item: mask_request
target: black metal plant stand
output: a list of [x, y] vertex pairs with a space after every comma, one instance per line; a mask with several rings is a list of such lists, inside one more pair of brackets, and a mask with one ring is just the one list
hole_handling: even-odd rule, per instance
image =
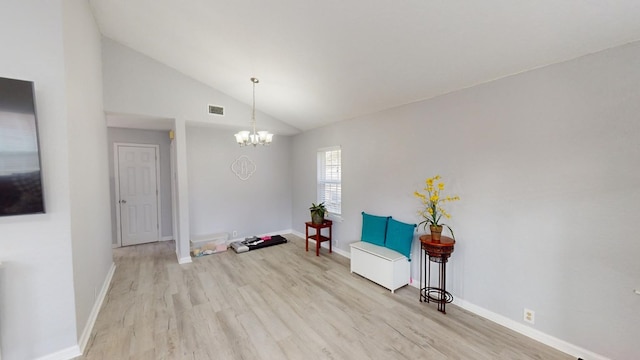
[[[453, 302], [453, 296], [446, 289], [446, 264], [454, 248], [455, 240], [443, 236], [440, 241], [432, 241], [430, 235], [425, 235], [420, 237], [421, 244], [420, 259], [420, 287], [423, 283], [423, 274], [426, 279], [427, 286], [420, 289], [420, 302], [433, 302], [437, 303], [437, 310], [446, 314], [446, 304]], [[438, 264], [438, 282], [437, 286], [431, 286], [431, 279], [430, 272], [432, 262]], [[426, 263], [423, 266], [423, 257]]]

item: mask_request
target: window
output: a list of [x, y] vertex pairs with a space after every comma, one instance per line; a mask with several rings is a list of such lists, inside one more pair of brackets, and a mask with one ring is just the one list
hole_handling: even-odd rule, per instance
[[341, 147], [332, 147], [318, 150], [317, 173], [317, 202], [324, 202], [328, 211], [333, 214], [341, 214]]

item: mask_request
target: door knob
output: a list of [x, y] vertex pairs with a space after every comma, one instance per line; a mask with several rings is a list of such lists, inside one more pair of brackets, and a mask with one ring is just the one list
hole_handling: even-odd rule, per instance
[[120, 200], [121, 205], [122, 204], [126, 204], [126, 200]]

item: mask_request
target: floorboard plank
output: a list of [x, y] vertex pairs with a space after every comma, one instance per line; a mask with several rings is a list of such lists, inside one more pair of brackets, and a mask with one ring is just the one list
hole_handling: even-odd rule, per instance
[[315, 251], [306, 252], [304, 241], [293, 235], [287, 235], [288, 243], [240, 254], [229, 251], [194, 259], [192, 264], [178, 265], [175, 258], [175, 243], [171, 241], [113, 249], [116, 271], [83, 356], [77, 359], [324, 359], [478, 359], [567, 360], [571, 357], [453, 305], [448, 305], [446, 315], [437, 312], [435, 305], [418, 302], [418, 289], [406, 286], [392, 293], [380, 286], [349, 271], [349, 259], [322, 250], [320, 256], [315, 256]]

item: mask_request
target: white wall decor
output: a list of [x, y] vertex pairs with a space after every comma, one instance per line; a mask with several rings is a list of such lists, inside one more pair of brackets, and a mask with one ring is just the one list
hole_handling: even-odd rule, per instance
[[243, 181], [248, 179], [256, 170], [256, 166], [254, 162], [246, 155], [242, 155], [232, 163], [231, 168], [234, 173]]

